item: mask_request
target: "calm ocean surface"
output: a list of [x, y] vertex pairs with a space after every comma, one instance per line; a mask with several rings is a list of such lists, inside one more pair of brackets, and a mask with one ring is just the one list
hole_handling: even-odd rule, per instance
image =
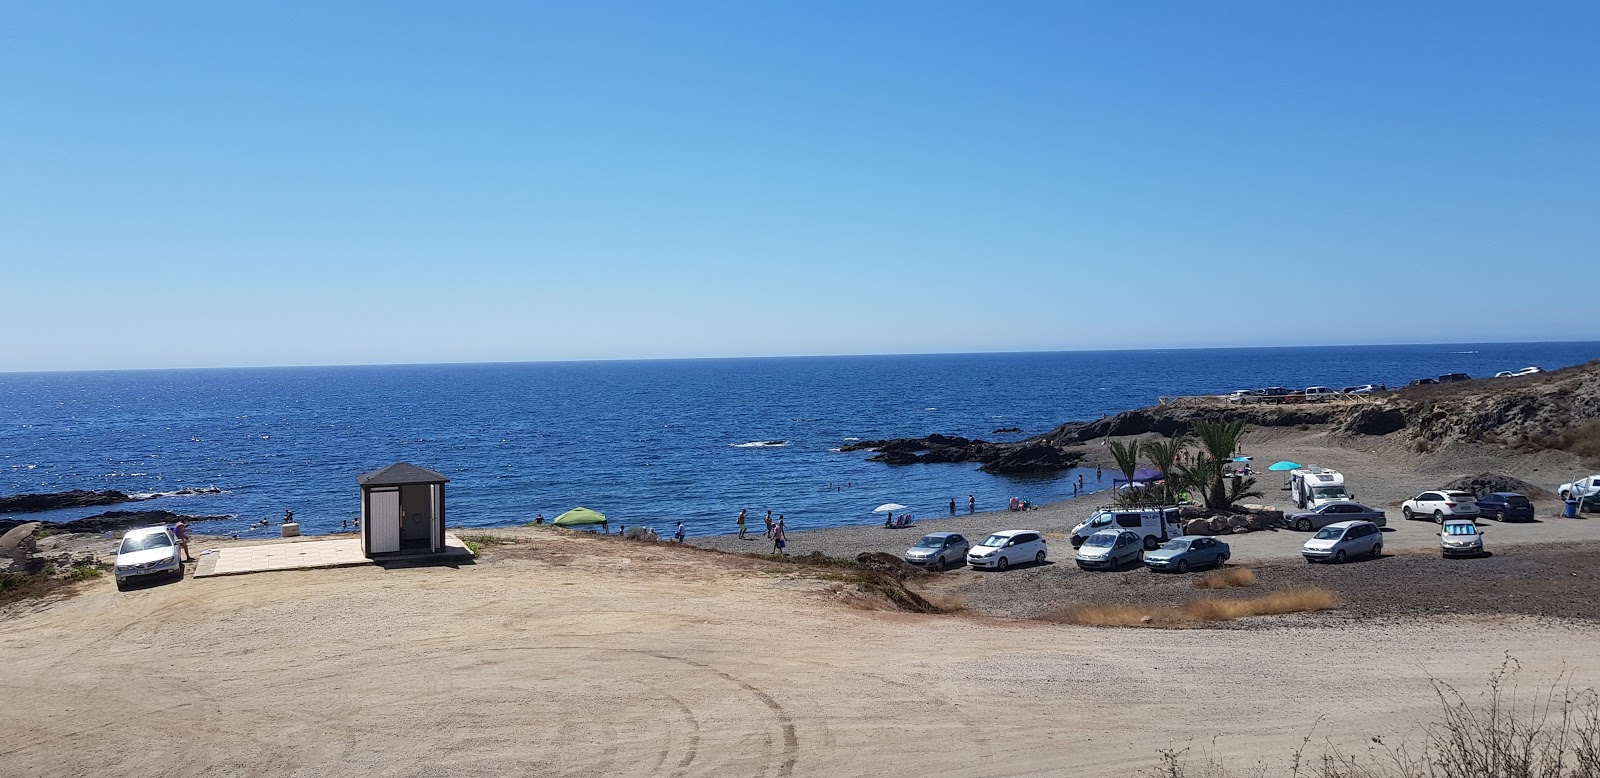
[[[945, 514], [948, 499], [976, 495], [980, 509], [999, 509], [1011, 495], [1044, 502], [1071, 496], [1072, 473], [1050, 478], [997, 478], [966, 464], [890, 466], [864, 461], [871, 454], [832, 451], [849, 438], [914, 437], [936, 432], [1005, 441], [1043, 432], [1064, 421], [1089, 419], [1156, 402], [1157, 396], [1222, 392], [1249, 387], [1389, 383], [1459, 371], [1481, 376], [1534, 364], [1549, 369], [1600, 358], [1600, 342], [1426, 346], [1332, 347], [1009, 354], [0, 374], [0, 494], [86, 489], [162, 494], [187, 487], [220, 486], [226, 494], [164, 498], [123, 507], [238, 516], [198, 527], [199, 532], [250, 532], [247, 524], [293, 509], [308, 533], [330, 532], [358, 514], [357, 474], [402, 460], [437, 470], [449, 477], [447, 516], [452, 525], [487, 526], [517, 523], [582, 505], [607, 513], [616, 524], [655, 526], [664, 535], [681, 519], [693, 535], [731, 532], [738, 509], [748, 507], [755, 522], [770, 508], [796, 529], [875, 521], [869, 510], [886, 501], [902, 502], [924, 518]], [[98, 508], [31, 515], [59, 522], [109, 509]], [[992, 429], [1014, 426], [1024, 435], [995, 435]], [[777, 439], [783, 447], [742, 446]]]

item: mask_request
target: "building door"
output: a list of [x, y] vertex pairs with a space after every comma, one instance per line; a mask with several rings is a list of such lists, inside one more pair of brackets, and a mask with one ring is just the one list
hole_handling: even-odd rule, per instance
[[400, 493], [398, 489], [376, 490], [369, 492], [369, 515], [367, 531], [369, 536], [368, 554], [399, 552], [401, 548], [400, 539]]

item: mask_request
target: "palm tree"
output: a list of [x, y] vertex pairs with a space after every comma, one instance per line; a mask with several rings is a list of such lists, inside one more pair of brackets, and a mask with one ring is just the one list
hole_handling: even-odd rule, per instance
[[[1206, 454], [1201, 464], [1207, 507], [1215, 510], [1229, 508], [1235, 501], [1230, 499], [1224, 476], [1224, 464], [1231, 460], [1248, 428], [1244, 422], [1198, 421], [1193, 424], [1193, 433]], [[1241, 499], [1250, 488], [1242, 486], [1238, 488]]]
[[[1138, 470], [1138, 455], [1139, 447], [1136, 442], [1113, 441], [1109, 443], [1109, 450], [1115, 461], [1118, 468], [1123, 474], [1125, 481], [1131, 485], [1134, 473]], [[1131, 497], [1132, 490], [1130, 485], [1128, 492]]]
[[1168, 439], [1144, 442], [1140, 448], [1147, 462], [1155, 469], [1161, 472], [1164, 483], [1164, 500], [1170, 505], [1175, 489], [1174, 479], [1178, 474], [1175, 466], [1190, 442], [1187, 435], [1179, 435]]

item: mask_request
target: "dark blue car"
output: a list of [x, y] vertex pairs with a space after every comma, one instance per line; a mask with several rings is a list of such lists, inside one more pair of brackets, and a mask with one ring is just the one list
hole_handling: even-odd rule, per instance
[[1528, 498], [1518, 493], [1504, 492], [1497, 492], [1480, 496], [1477, 501], [1480, 516], [1502, 521], [1532, 521], [1535, 517], [1535, 508]]

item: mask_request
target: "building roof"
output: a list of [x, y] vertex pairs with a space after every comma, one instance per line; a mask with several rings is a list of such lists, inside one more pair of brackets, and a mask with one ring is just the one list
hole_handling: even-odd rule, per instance
[[359, 476], [357, 480], [360, 486], [369, 486], [446, 483], [449, 479], [439, 473], [404, 462], [400, 462]]

